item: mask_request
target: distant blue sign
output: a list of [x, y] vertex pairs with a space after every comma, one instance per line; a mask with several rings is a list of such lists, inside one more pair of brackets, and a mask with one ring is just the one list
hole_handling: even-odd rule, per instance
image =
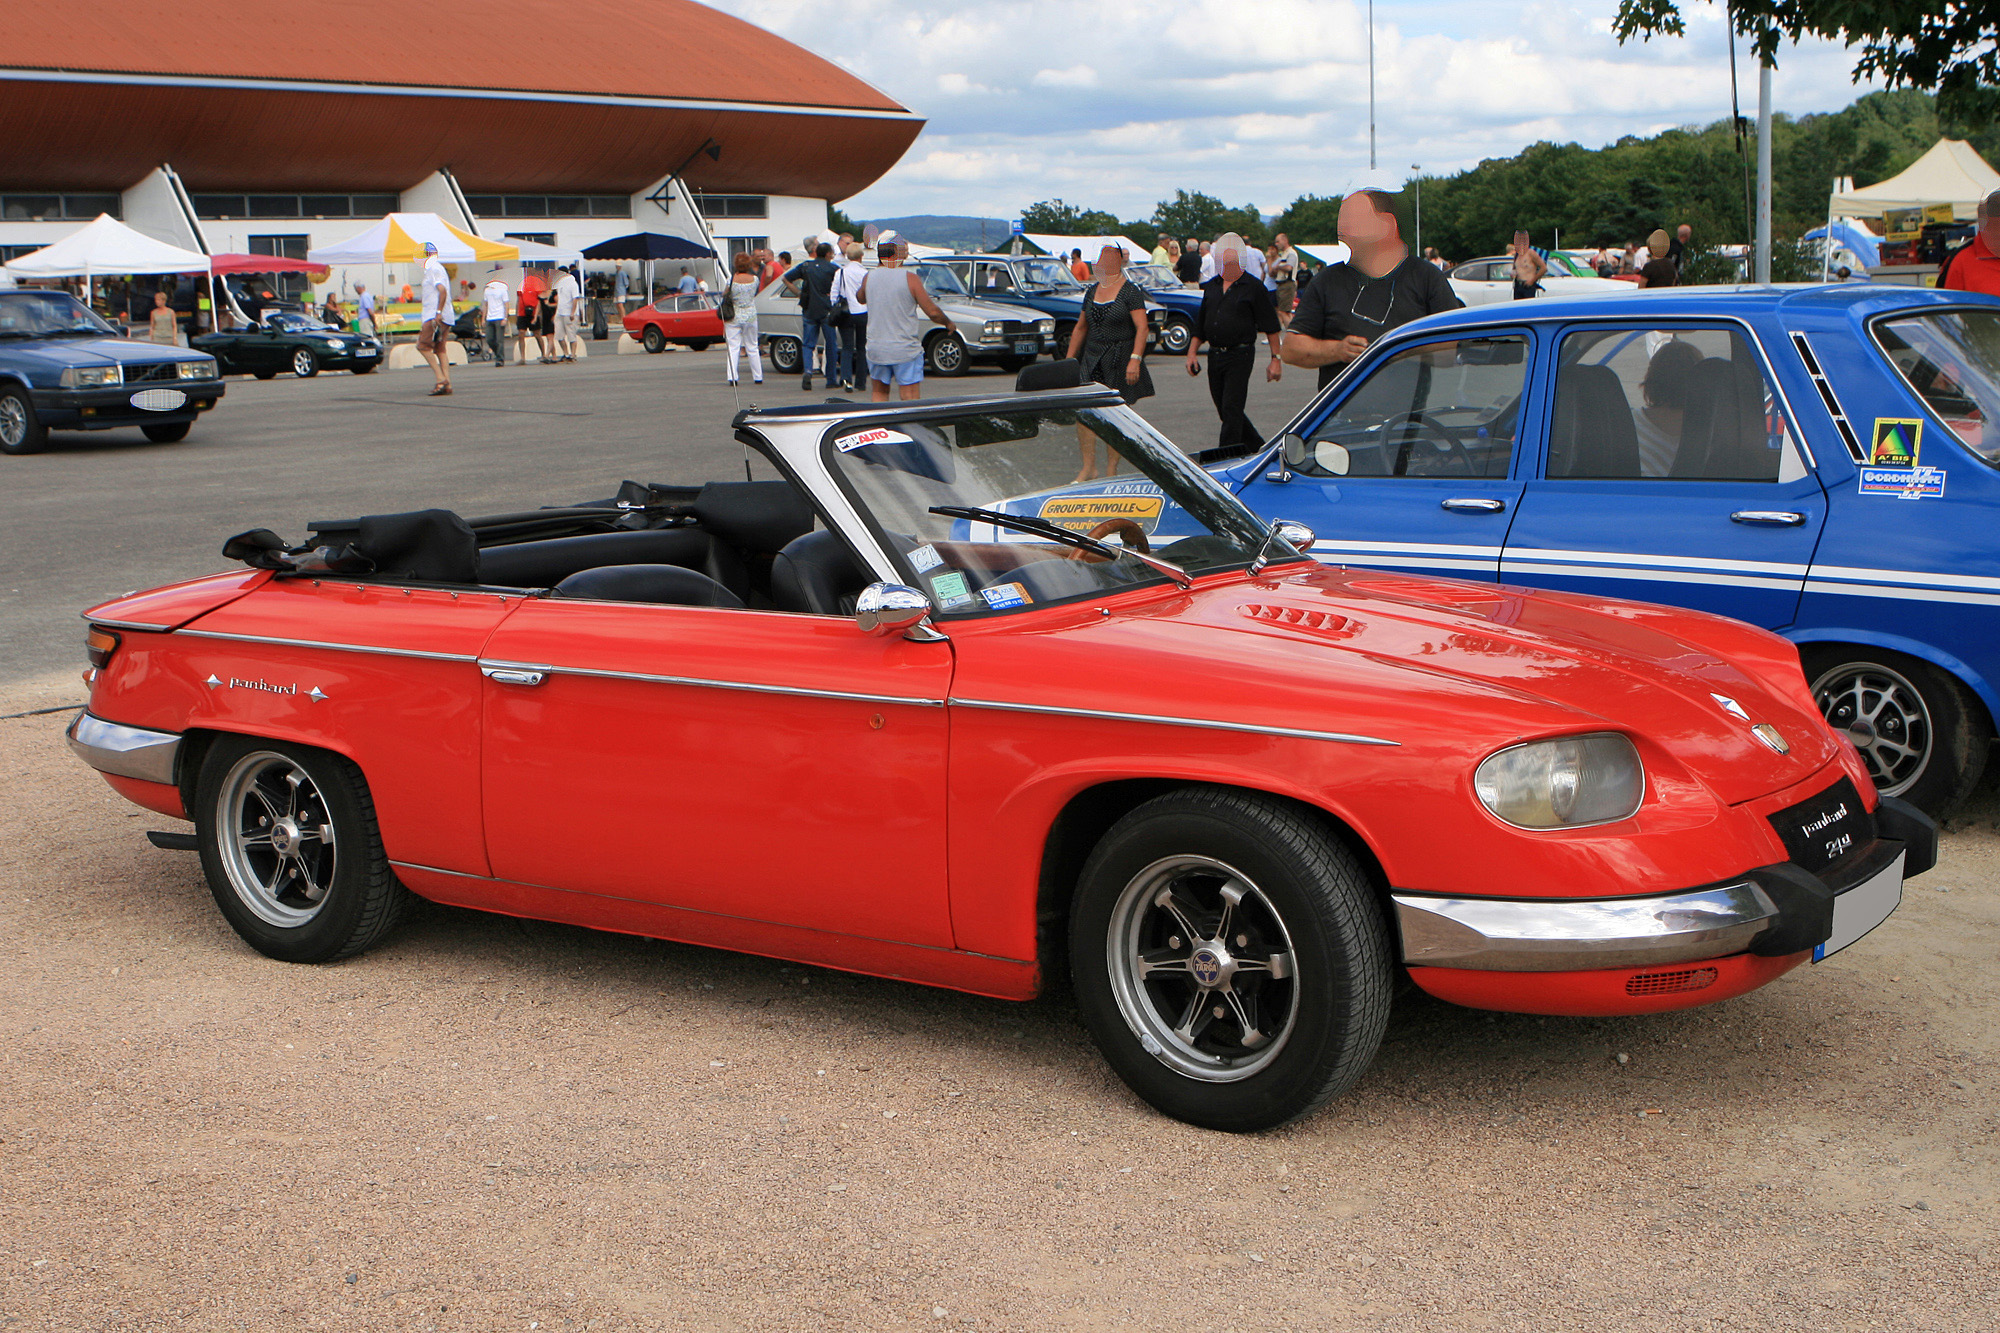
[[1014, 235], [1021, 235], [1025, 233], [1025, 228], [1024, 221], [1020, 219], [1015, 219], [1010, 222], [1010, 233]]

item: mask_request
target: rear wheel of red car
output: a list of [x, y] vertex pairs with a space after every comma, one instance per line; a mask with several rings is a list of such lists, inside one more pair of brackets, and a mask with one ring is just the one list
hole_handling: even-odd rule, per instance
[[691, 351], [700, 352], [707, 350], [712, 345], [712, 340], [706, 339], [694, 339], [689, 341], [686, 345]]
[[39, 421], [27, 392], [19, 386], [0, 387], [0, 451], [9, 454], [31, 454], [43, 451], [47, 442], [47, 430]]
[[1939, 819], [1950, 814], [1972, 793], [1983, 773], [1993, 737], [1991, 724], [1980, 701], [1955, 677], [1930, 663], [1891, 650], [1843, 645], [1804, 645], [1800, 654], [1815, 699], [1830, 724], [1855, 744], [1882, 794], [1901, 797]]
[[650, 324], [645, 327], [642, 336], [642, 343], [647, 353], [657, 354], [664, 352], [666, 344], [663, 334], [658, 326]]
[[1197, 786], [1149, 800], [1115, 824], [1091, 854], [1078, 884], [1070, 922], [1071, 967], [1081, 1014], [1107, 1060], [1135, 1093], [1169, 1116], [1207, 1128], [1236, 1132], [1263, 1130], [1297, 1119], [1353, 1086], [1372, 1060], [1384, 1033], [1392, 990], [1388, 938], [1379, 906], [1355, 857], [1322, 827], [1284, 803], [1247, 793]]
[[331, 962], [366, 951], [395, 928], [412, 899], [394, 875], [384, 852], [367, 785], [358, 768], [344, 758], [304, 746], [233, 736], [218, 740], [206, 754], [198, 780], [194, 813], [202, 866], [220, 910], [244, 941], [273, 959], [304, 963]]

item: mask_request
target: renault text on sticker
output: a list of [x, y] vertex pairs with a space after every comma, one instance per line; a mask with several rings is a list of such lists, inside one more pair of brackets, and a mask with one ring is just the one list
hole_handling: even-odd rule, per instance
[[934, 593], [945, 606], [953, 606], [974, 600], [963, 572], [954, 571], [944, 574], [933, 576], [931, 582]]
[[1913, 468], [1918, 467], [1923, 423], [1921, 419], [1876, 418], [1873, 424], [1869, 462], [1871, 466], [1883, 468]]
[[841, 452], [847, 452], [867, 445], [889, 443], [910, 442], [912, 437], [904, 433], [886, 428], [874, 428], [841, 437], [836, 442], [837, 449]]
[[1043, 501], [1038, 516], [1069, 530], [1087, 533], [1108, 520], [1119, 519], [1137, 523], [1145, 532], [1152, 533], [1160, 521], [1164, 500], [1156, 490], [1152, 493], [1075, 495], [1053, 497]]
[[931, 544], [925, 544], [910, 552], [908, 558], [913, 568], [919, 573], [924, 573], [943, 564], [943, 559]]
[[991, 607], [998, 609], [1027, 605], [1032, 602], [1032, 598], [1020, 584], [1012, 582], [981, 589], [981, 595]]
[[1942, 498], [1945, 492], [1947, 474], [1945, 469], [1933, 466], [1901, 467], [1879, 467], [1865, 466], [1859, 469], [1859, 493], [1865, 495], [1890, 496], [1901, 499]]

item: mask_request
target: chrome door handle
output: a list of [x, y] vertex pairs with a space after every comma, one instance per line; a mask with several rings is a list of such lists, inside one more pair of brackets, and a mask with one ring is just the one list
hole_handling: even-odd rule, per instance
[[481, 670], [483, 675], [497, 683], [524, 686], [538, 686], [544, 682], [546, 673], [539, 670], [482, 666]]
[[1803, 513], [1788, 511], [1768, 511], [1747, 510], [1731, 513], [1732, 521], [1745, 524], [1776, 526], [1802, 526], [1807, 518]]
[[1449, 511], [1476, 513], [1496, 513], [1505, 510], [1505, 501], [1488, 498], [1446, 498], [1441, 503], [1441, 507]]

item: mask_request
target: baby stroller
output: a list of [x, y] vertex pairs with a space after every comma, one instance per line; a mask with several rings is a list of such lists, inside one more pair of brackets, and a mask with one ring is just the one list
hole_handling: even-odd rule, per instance
[[452, 336], [465, 347], [468, 362], [492, 361], [495, 357], [494, 349], [489, 347], [478, 306], [466, 310], [456, 319], [451, 327]]

